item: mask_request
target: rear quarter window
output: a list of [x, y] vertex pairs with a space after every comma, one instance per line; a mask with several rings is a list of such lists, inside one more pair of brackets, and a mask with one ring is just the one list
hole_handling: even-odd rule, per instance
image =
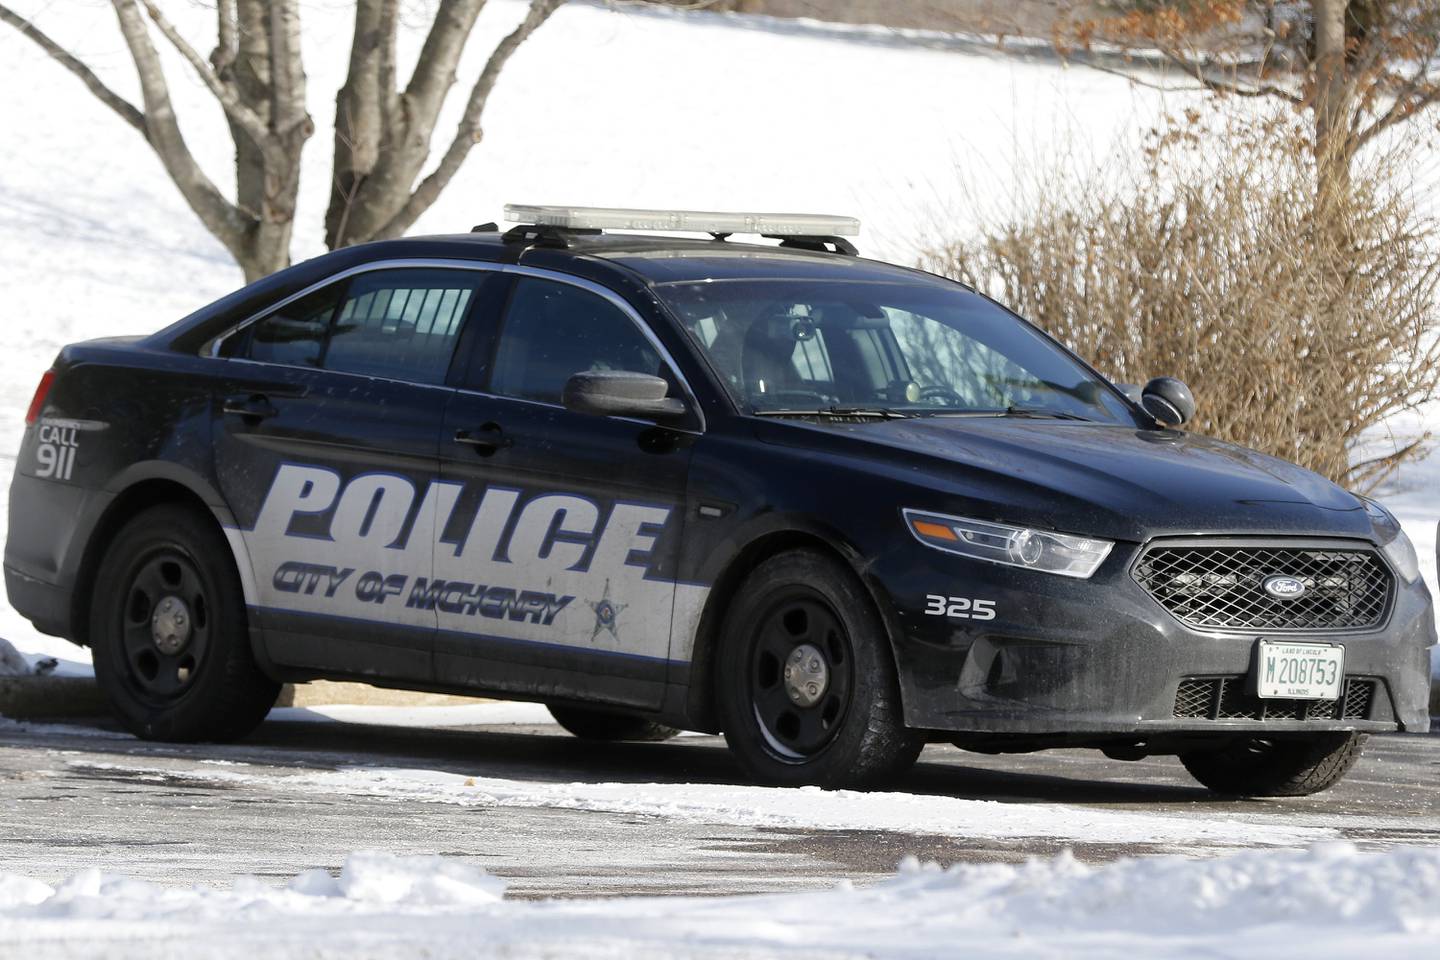
[[336, 285], [309, 294], [281, 307], [248, 327], [238, 335], [230, 337], [222, 344], [221, 355], [284, 365], [314, 367], [319, 366], [329, 326], [342, 292], [343, 285]]
[[[277, 308], [220, 343], [218, 355], [266, 363], [313, 368], [422, 384], [443, 384], [466, 321], [481, 298], [482, 285], [494, 281], [498, 274], [456, 269], [400, 268], [361, 274], [350, 280], [337, 282]], [[495, 300], [505, 287], [496, 283], [490, 299]]]

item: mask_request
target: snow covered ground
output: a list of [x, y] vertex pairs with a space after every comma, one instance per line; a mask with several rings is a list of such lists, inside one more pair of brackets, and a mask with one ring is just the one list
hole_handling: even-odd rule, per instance
[[337, 876], [314, 869], [281, 886], [241, 877], [228, 889], [175, 889], [87, 870], [55, 886], [22, 877], [0, 875], [0, 946], [32, 960], [51, 957], [248, 958], [259, 955], [326, 957], [504, 957], [765, 958], [1077, 957], [1266, 958], [1432, 957], [1440, 928], [1440, 851], [1432, 849], [1363, 854], [1347, 843], [1326, 843], [1302, 852], [1239, 855], [1206, 861], [1151, 857], [1090, 868], [1065, 855], [1020, 865], [960, 865], [946, 869], [907, 861], [893, 879], [872, 886], [757, 897], [721, 898], [641, 898], [531, 902], [504, 900], [503, 882], [477, 869], [435, 857], [400, 858], [373, 852], [352, 853]]
[[76, 770], [138, 780], [237, 788], [251, 786], [287, 794], [381, 798], [401, 802], [440, 803], [475, 809], [510, 808], [573, 810], [661, 819], [667, 822], [834, 831], [873, 831], [942, 837], [1010, 839], [1041, 836], [1066, 842], [1159, 844], [1176, 853], [1207, 854], [1246, 847], [1289, 847], [1336, 837], [1333, 820], [1297, 814], [1277, 823], [1233, 815], [1196, 813], [1173, 817], [1142, 809], [1120, 811], [1052, 804], [1023, 804], [924, 794], [765, 787], [708, 783], [556, 782], [449, 773], [429, 769], [350, 766], [320, 772], [249, 772], [245, 763], [231, 761], [197, 770], [132, 762], [69, 761]]

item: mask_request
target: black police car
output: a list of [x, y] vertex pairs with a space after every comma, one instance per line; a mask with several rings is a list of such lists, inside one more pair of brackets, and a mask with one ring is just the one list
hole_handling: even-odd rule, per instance
[[[4, 573], [11, 603], [40, 629], [92, 647], [97, 677], [124, 726], [143, 737], [185, 740], [238, 738], [262, 721], [282, 682], [326, 678], [541, 701], [570, 732], [596, 739], [660, 739], [680, 728], [722, 732], [749, 776], [777, 784], [870, 785], [905, 770], [928, 739], [990, 753], [1085, 745], [1122, 759], [1175, 753], [1204, 785], [1231, 794], [1303, 794], [1330, 786], [1351, 765], [1367, 732], [1427, 730], [1427, 648], [1435, 642], [1431, 602], [1406, 537], [1382, 507], [1280, 460], [1176, 430], [1194, 408], [1182, 383], [1160, 379], [1137, 402], [1033, 326], [956, 282], [854, 256], [848, 218], [511, 207], [520, 227], [345, 248], [262, 279], [151, 335], [66, 346], [35, 394], [12, 488]], [[625, 228], [709, 232], [710, 240], [603, 234]], [[733, 232], [772, 235], [780, 246], [729, 241]]]

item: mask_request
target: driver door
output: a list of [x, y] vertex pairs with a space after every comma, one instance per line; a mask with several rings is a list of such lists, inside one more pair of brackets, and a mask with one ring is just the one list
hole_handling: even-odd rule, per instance
[[495, 336], [473, 361], [465, 383], [447, 407], [440, 442], [442, 480], [465, 487], [457, 522], [444, 532], [435, 555], [435, 576], [448, 587], [436, 601], [439, 629], [434, 656], [438, 680], [547, 699], [585, 699], [647, 709], [660, 706], [669, 664], [677, 555], [684, 522], [685, 491], [695, 430], [662, 428], [636, 420], [571, 412], [560, 401], [565, 382], [576, 372], [623, 369], [665, 377], [679, 396], [679, 385], [639, 316], [618, 297], [591, 284], [557, 277], [520, 276]]

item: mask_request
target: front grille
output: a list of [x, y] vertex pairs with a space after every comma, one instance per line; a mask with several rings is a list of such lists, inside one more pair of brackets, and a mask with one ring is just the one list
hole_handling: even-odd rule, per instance
[[1247, 679], [1242, 676], [1229, 677], [1186, 677], [1178, 684], [1174, 707], [1174, 717], [1184, 719], [1219, 720], [1369, 720], [1376, 687], [1374, 678], [1346, 678], [1340, 699], [1325, 701], [1279, 699], [1262, 699], [1247, 691]]
[[[1372, 551], [1274, 546], [1155, 546], [1146, 551], [1134, 568], [1134, 577], [1163, 607], [1184, 623], [1198, 628], [1260, 630], [1367, 629], [1381, 624], [1387, 609], [1393, 585], [1389, 570]], [[1264, 591], [1265, 581], [1275, 576], [1292, 577], [1305, 585], [1301, 595], [1281, 599]]]

